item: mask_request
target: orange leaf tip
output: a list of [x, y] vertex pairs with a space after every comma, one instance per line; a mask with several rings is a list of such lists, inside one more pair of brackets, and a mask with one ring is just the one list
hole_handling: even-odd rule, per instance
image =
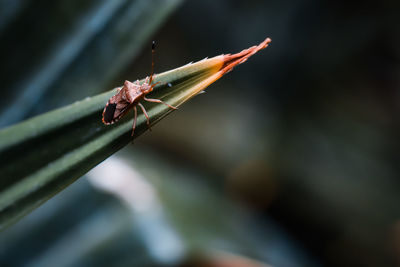
[[230, 71], [237, 65], [245, 62], [248, 58], [256, 53], [261, 50], [265, 48], [270, 44], [271, 40], [270, 38], [266, 38], [265, 40], [258, 45], [254, 46], [253, 46], [238, 53], [234, 54], [228, 54], [222, 55], [223, 57], [223, 62], [224, 62], [220, 70], [221, 74], [221, 76]]

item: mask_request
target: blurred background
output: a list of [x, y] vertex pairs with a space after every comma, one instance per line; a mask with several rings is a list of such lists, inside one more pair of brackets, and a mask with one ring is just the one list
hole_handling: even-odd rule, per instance
[[125, 79], [134, 80], [149, 75], [151, 63], [150, 45], [152, 40], [157, 41], [156, 72], [162, 72], [191, 62], [221, 54], [238, 52], [269, 37], [273, 40], [270, 46], [208, 88], [207, 93], [196, 97], [156, 125], [153, 129], [116, 154], [17, 223], [0, 233], [0, 266], [326, 266], [400, 266], [400, 141], [400, 44], [399, 1], [286, 1], [171, 0], [57, 1], [0, 0], [0, 79], [1, 83], [0, 126], [5, 127], [31, 117], [121, 85]]

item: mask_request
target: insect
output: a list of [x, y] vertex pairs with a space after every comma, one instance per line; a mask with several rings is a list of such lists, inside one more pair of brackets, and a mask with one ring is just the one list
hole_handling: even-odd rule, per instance
[[[150, 124], [149, 117], [144, 107], [139, 101], [144, 100], [150, 102], [161, 103], [167, 106], [172, 109], [178, 109], [158, 99], [146, 98], [146, 95], [153, 91], [153, 88], [161, 82], [153, 83], [154, 69], [155, 42], [153, 40], [152, 45], [152, 63], [151, 72], [150, 76], [146, 77], [145, 81], [141, 84], [140, 84], [138, 79], [136, 82], [125, 81], [123, 87], [118, 89], [117, 93], [108, 100], [102, 114], [102, 122], [107, 125], [113, 124], [119, 120], [133, 108], [134, 112], [134, 119], [132, 129], [132, 137], [136, 126], [137, 118], [137, 106], [139, 106], [147, 120], [147, 125], [150, 130]], [[168, 86], [172, 86], [169, 83]]]

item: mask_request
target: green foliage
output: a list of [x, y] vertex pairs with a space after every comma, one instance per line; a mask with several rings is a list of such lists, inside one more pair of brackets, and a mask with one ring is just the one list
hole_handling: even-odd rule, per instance
[[[4, 229], [8, 225], [33, 209], [70, 184], [100, 162], [132, 141], [131, 133], [132, 129], [132, 112], [113, 125], [107, 126], [102, 124], [101, 117], [106, 101], [117, 91], [115, 90], [95, 96], [33, 118], [16, 125], [0, 131], [0, 186], [2, 190], [0, 196], [0, 229]], [[201, 91], [209, 84], [203, 82], [218, 72], [218, 67], [222, 65], [220, 56], [218, 60], [211, 59], [182, 67], [156, 76], [154, 82], [161, 81], [160, 85], [156, 86], [149, 97], [161, 99], [171, 105], [178, 106]], [[152, 126], [173, 110], [161, 104], [145, 103]], [[138, 118], [134, 139], [147, 130], [146, 118], [141, 113]], [[167, 83], [172, 84], [171, 88], [167, 87]]]

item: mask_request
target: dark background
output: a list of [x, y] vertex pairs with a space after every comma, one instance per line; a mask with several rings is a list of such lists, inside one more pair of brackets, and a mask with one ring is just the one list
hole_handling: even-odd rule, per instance
[[[399, 1], [259, 1], [255, 0], [237, 1], [185, 1], [150, 29], [129, 27], [130, 18], [135, 18], [139, 1], [112, 2], [81, 1], [77, 4], [69, 1], [0, 1], [0, 67], [1, 97], [0, 122], [3, 127], [120, 85], [125, 79], [133, 80], [147, 76], [150, 70], [150, 40], [157, 40], [156, 72], [162, 72], [194, 61], [224, 53], [236, 53], [269, 37], [273, 40], [270, 46], [208, 88], [206, 93], [195, 98], [162, 121], [150, 132], [115, 157], [128, 159], [161, 193], [161, 205], [170, 219], [176, 232], [190, 240], [204, 240], [192, 248], [195, 252], [216, 249], [260, 260], [275, 266], [400, 266], [400, 205], [399, 154], [400, 68]], [[163, 262], [147, 251], [135, 230], [129, 235], [110, 234], [115, 241], [81, 254], [51, 251], [69, 237], [72, 244], [80, 243], [79, 235], [71, 237], [67, 230], [95, 220], [94, 213], [123, 208], [113, 197], [93, 189], [85, 176], [79, 181], [14, 226], [0, 233], [0, 266], [35, 265], [37, 259], [66, 254], [82, 266], [96, 265], [100, 255], [121, 255], [107, 258], [112, 263], [128, 254], [137, 260], [140, 254], [144, 261], [118, 261], [118, 265], [143, 266]], [[237, 225], [232, 232], [222, 233], [216, 225], [216, 217], [223, 226], [234, 220]], [[154, 8], [141, 16], [156, 20], [160, 11]], [[258, 236], [256, 240], [243, 242], [243, 237]], [[194, 266], [191, 255], [183, 258]], [[117, 218], [128, 211], [113, 212]], [[239, 230], [244, 236], [232, 238]], [[146, 29], [143, 39], [138, 33]], [[188, 215], [194, 209], [203, 211]], [[220, 234], [218, 243], [212, 238]], [[176, 197], [175, 204], [167, 200]]]

